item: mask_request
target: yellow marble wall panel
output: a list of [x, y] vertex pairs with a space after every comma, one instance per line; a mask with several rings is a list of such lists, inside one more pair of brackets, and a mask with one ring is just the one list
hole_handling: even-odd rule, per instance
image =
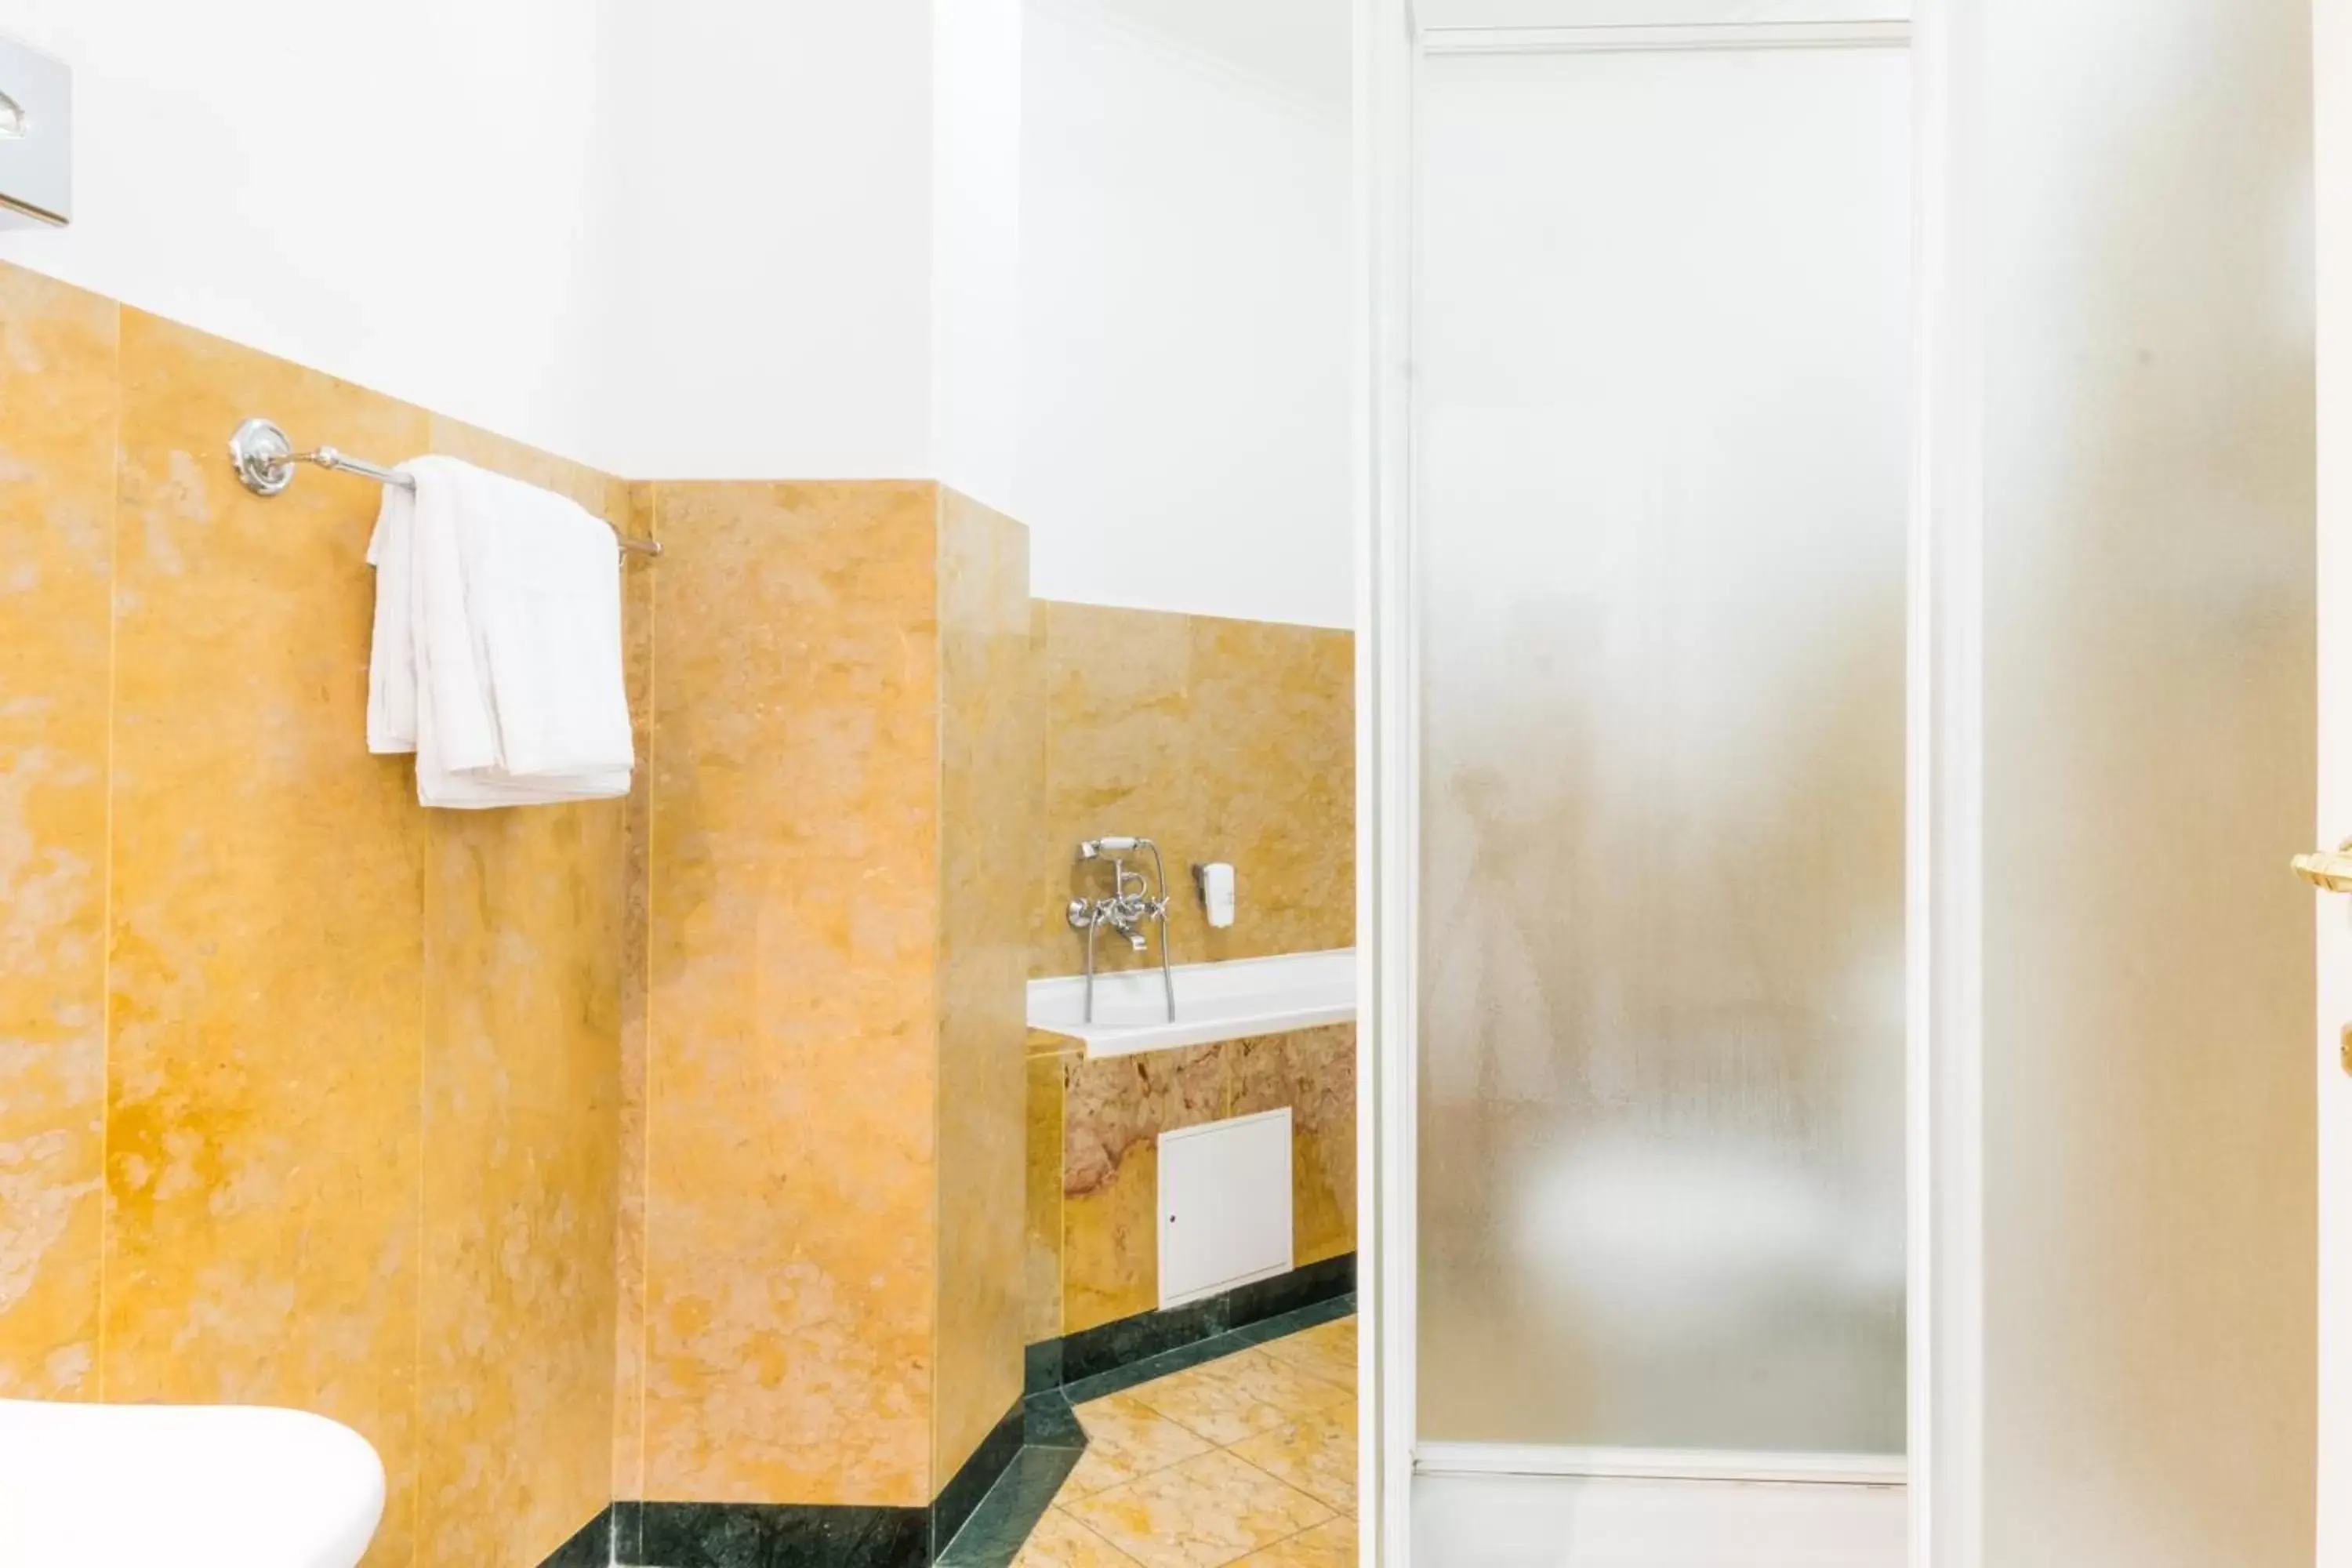
[[384, 1457], [391, 1490], [371, 1564], [410, 1562], [415, 1498], [423, 825], [404, 763], [365, 752], [363, 721], [372, 586], [363, 553], [379, 498], [373, 483], [314, 471], [268, 501], [244, 491], [221, 455], [227, 435], [243, 417], [267, 412], [303, 440], [395, 456], [425, 447], [427, 418], [416, 409], [128, 309], [121, 322], [122, 400], [117, 549], [107, 1270], [102, 1376], [109, 1399], [284, 1403], [326, 1413], [360, 1429]]
[[1242, 1040], [1228, 1046], [1228, 1116], [1243, 1116], [1288, 1106], [1292, 1110], [1294, 1258], [1298, 1267], [1349, 1253], [1356, 1246], [1355, 1025], [1344, 1024]]
[[1195, 814], [1189, 860], [1227, 860], [1236, 867], [1239, 899], [1236, 923], [1216, 931], [1199, 920], [1197, 895], [1179, 905], [1195, 916], [1201, 958], [1211, 961], [1352, 947], [1355, 908], [1353, 643], [1347, 631], [1193, 616], [1188, 749]]
[[1023, 1394], [1025, 1222], [1025, 869], [1036, 833], [1033, 821], [1042, 770], [1043, 732], [1033, 688], [1027, 530], [950, 489], [940, 489], [939, 531], [940, 811], [938, 1133], [938, 1300], [932, 1488], [943, 1486]]
[[105, 987], [110, 632], [118, 391], [118, 309], [113, 302], [2, 264], [0, 268], [0, 1397], [54, 1398], [97, 1395], [105, 1061]]
[[1033, 1054], [1026, 1057], [1026, 1231], [1024, 1254], [1024, 1340], [1031, 1344], [1055, 1339], [1063, 1333], [1063, 1255], [1064, 1204], [1063, 1183], [1065, 1061], [1062, 1054]]
[[936, 487], [917, 482], [659, 485], [658, 647], [652, 811], [645, 1489], [655, 1499], [925, 1506], [930, 1499], [939, 897]]
[[1157, 1135], [1220, 1119], [1226, 1099], [1223, 1047], [1205, 1045], [1111, 1058], [1065, 1059], [1064, 1152], [1063, 1332], [1071, 1333], [1157, 1307]]
[[[1171, 948], [1179, 963], [1343, 948], [1353, 944], [1353, 637], [1321, 628], [1040, 601], [1034, 619], [1046, 716], [1045, 784], [1030, 918], [1033, 975], [1072, 974], [1083, 969], [1083, 943], [1057, 912], [1072, 895], [1097, 895], [1105, 869], [1075, 865], [1078, 840], [1114, 832], [1155, 837], [1161, 844], [1173, 895]], [[1190, 871], [1194, 863], [1221, 860], [1235, 865], [1240, 891], [1237, 923], [1222, 932], [1207, 927]], [[1115, 942], [1098, 948], [1098, 963], [1108, 970], [1158, 963], [1157, 944], [1141, 955]]]
[[[625, 802], [603, 802], [506, 811], [426, 813], [423, 1062], [423, 1233], [432, 1239], [421, 1274], [419, 1559], [427, 1563], [538, 1563], [610, 1500], [623, 942]], [[618, 525], [631, 522], [626, 489], [595, 472], [446, 420], [433, 421], [432, 447], [568, 495]]]
[[[633, 556], [624, 587], [627, 667], [637, 766], [625, 821], [625, 905], [622, 953], [618, 1178], [620, 1190], [614, 1252], [616, 1291], [613, 1494], [617, 1500], [643, 1499], [645, 1211], [649, 974], [647, 965], [653, 687], [656, 652], [655, 604], [657, 564]], [[652, 485], [640, 483], [628, 487], [629, 533], [653, 538], [657, 526]]]
[[[1080, 840], [1116, 834], [1159, 838], [1172, 883], [1185, 883], [1190, 825], [1195, 818], [1189, 757], [1191, 626], [1185, 616], [1040, 601], [1034, 619], [1046, 729], [1041, 834], [1028, 904], [1034, 974], [1076, 973], [1083, 968], [1084, 938], [1068, 925], [1061, 910], [1072, 897], [1098, 897], [1108, 892], [1108, 864], [1081, 865], [1075, 857]], [[1159, 962], [1157, 950], [1138, 956], [1117, 939], [1098, 942], [1097, 963], [1106, 970]], [[1188, 961], [1187, 941], [1198, 931], [1198, 921], [1185, 922], [1180, 899], [1173, 942], [1179, 962]]]

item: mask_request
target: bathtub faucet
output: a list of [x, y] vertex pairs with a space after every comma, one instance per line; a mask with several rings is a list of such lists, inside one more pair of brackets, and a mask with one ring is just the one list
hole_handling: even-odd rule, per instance
[[[1108, 858], [1112, 867], [1111, 894], [1107, 898], [1072, 900], [1066, 908], [1069, 925], [1087, 933], [1086, 1022], [1093, 1023], [1097, 937], [1105, 925], [1128, 940], [1133, 952], [1142, 952], [1148, 949], [1147, 926], [1153, 921], [1158, 923], [1168, 1022], [1175, 1021], [1175, 1002], [1168, 936], [1169, 899], [1160, 853], [1152, 839], [1130, 837], [1109, 837], [1082, 841], [1077, 849], [1080, 863]], [[1128, 868], [1127, 858], [1149, 851], [1155, 870], [1152, 879]]]

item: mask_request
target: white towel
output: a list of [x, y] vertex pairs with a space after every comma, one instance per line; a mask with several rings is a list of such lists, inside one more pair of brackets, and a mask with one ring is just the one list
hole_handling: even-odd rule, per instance
[[635, 758], [623, 668], [620, 554], [611, 528], [566, 498], [498, 474], [467, 468], [458, 477], [460, 534], [470, 616], [488, 679], [499, 770], [515, 780], [626, 771]]
[[416, 752], [419, 801], [429, 806], [471, 809], [619, 796], [628, 792], [634, 749], [622, 666], [619, 563], [611, 532], [601, 521], [562, 498], [448, 458], [425, 458], [403, 466], [417, 484], [414, 496], [388, 486], [369, 559], [377, 565], [377, 620], [368, 709], [371, 750]]
[[371, 654], [367, 726], [369, 750], [379, 754], [408, 753], [416, 751], [416, 671], [411, 602], [414, 495], [402, 486], [385, 484], [377, 524], [365, 557], [376, 572], [375, 608]]

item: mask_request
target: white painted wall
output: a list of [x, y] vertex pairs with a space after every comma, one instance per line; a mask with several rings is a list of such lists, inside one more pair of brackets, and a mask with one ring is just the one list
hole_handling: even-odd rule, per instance
[[1329, 625], [1349, 621], [1349, 5], [1339, 0], [411, 0], [396, 21], [288, 0], [198, 7], [167, 0], [0, 0], [0, 29], [67, 58], [77, 80], [77, 217], [70, 229], [0, 233], [0, 257], [615, 472], [640, 478], [939, 477], [1031, 524], [1037, 592], [1062, 598]]
[[1330, 626], [1350, 623], [1353, 589], [1350, 535], [1350, 16], [1344, 0], [1029, 0], [1024, 37], [1022, 445], [1013, 511], [1032, 529], [1033, 591], [1042, 597]]
[[396, 18], [291, 0], [240, 0], [233, 12], [163, 0], [16, 0], [0, 9], [0, 28], [67, 59], [76, 72], [77, 214], [69, 229], [0, 233], [0, 257], [616, 472], [645, 477], [910, 477], [930, 472], [931, 0], [803, 0], [751, 6], [723, 0], [412, 0]]
[[606, 192], [594, 233], [614, 273], [600, 327], [604, 411], [592, 442], [597, 462], [635, 478], [916, 478], [931, 474], [933, 0], [604, 0], [604, 71], [617, 105], [593, 153]]
[[572, 0], [411, 0], [398, 14], [288, 0], [242, 0], [233, 10], [172, 0], [10, 0], [0, 7], [0, 29], [67, 59], [75, 71], [76, 221], [69, 229], [0, 233], [1, 258], [561, 452], [590, 458], [593, 378], [582, 374], [595, 308], [592, 258], [582, 243], [589, 197], [589, 126], [598, 109], [597, 12]]
[[933, 37], [931, 457], [939, 479], [1003, 511], [1013, 512], [1021, 429], [1023, 257], [1022, 239], [1023, 0], [937, 0]]

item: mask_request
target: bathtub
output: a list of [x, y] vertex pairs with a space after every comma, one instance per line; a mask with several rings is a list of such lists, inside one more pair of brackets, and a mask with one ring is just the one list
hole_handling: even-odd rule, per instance
[[1161, 972], [1158, 966], [1098, 974], [1095, 983], [1095, 1023], [1085, 1023], [1085, 977], [1032, 980], [1027, 988], [1029, 1026], [1081, 1040], [1088, 1058], [1110, 1057], [1353, 1022], [1357, 1016], [1355, 955], [1351, 949], [1178, 966], [1173, 971], [1177, 1018], [1168, 1022]]

